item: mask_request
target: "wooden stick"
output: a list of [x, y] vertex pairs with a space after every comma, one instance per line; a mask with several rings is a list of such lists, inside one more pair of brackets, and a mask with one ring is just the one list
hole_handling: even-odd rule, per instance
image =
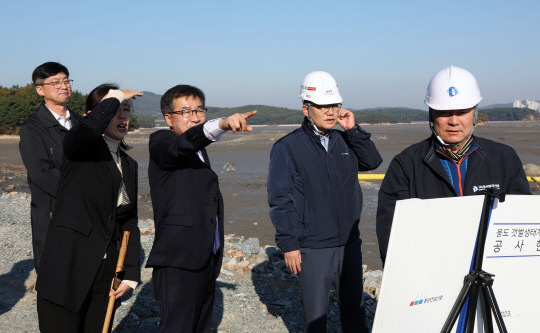
[[[127, 246], [129, 241], [130, 231], [124, 231], [123, 234], [120, 251], [116, 267], [116, 273], [121, 272], [123, 268], [124, 259], [127, 251]], [[115, 303], [116, 298], [114, 295], [109, 297], [109, 301], [108, 305], [105, 319], [103, 327], [102, 333], [106, 333], [109, 331], [109, 327]], [[116, 274], [112, 281], [110, 290], [112, 291], [114, 285]]]

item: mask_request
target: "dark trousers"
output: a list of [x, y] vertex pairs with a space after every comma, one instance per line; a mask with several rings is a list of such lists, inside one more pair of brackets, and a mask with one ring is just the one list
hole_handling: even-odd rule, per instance
[[209, 332], [211, 327], [211, 318], [213, 309], [215, 294], [215, 268], [217, 261], [217, 255], [212, 255], [209, 263], [202, 269], [198, 271], [193, 271], [172, 267], [155, 267], [152, 276], [155, 294], [159, 302], [161, 317], [158, 332], [162, 333], [167, 332], [191, 332], [196, 333], [205, 332]]
[[[85, 300], [80, 310], [76, 313], [70, 311], [61, 306], [48, 301], [37, 295], [37, 308], [39, 323], [39, 328], [42, 333], [67, 333], [82, 332], [87, 333], [102, 332], [109, 297], [108, 295], [111, 283], [115, 270], [115, 265], [109, 255], [108, 258], [103, 260], [101, 264], [90, 291]], [[109, 332], [111, 331], [114, 315], [113, 311]]]
[[316, 249], [312, 248], [301, 248], [301, 271], [299, 275], [299, 282], [304, 313], [304, 322], [305, 332], [327, 332], [327, 311], [331, 287], [334, 285], [337, 293], [341, 316], [341, 321], [343, 332], [368, 332], [365, 322], [365, 314], [363, 298], [363, 280], [361, 246], [361, 240], [357, 239], [344, 246], [338, 247]]

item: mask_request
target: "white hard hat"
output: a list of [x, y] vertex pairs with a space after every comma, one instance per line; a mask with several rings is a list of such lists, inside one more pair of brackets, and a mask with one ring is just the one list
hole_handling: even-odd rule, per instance
[[335, 80], [329, 73], [322, 71], [315, 71], [308, 74], [304, 79], [301, 86], [300, 97], [303, 101], [309, 101], [319, 105], [335, 104], [342, 103], [342, 98], [340, 94]]
[[437, 110], [457, 110], [471, 108], [477, 105], [482, 99], [482, 97], [477, 82], [474, 76], [466, 70], [455, 66], [451, 66], [442, 70], [435, 74], [429, 83], [426, 94], [425, 103], [431, 108]]

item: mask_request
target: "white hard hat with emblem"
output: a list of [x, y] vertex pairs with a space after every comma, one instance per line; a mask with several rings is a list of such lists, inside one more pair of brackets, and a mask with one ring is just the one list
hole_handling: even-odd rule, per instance
[[435, 74], [429, 83], [426, 94], [425, 103], [431, 108], [437, 110], [457, 110], [475, 107], [482, 99], [482, 97], [476, 79], [472, 74], [466, 70], [455, 66], [451, 66], [442, 70]]
[[483, 99], [480, 92], [476, 79], [469, 71], [455, 66], [450, 66], [436, 73], [429, 82], [424, 103], [429, 106], [429, 125], [431, 130], [441, 145], [448, 146], [449, 144], [443, 141], [434, 128], [434, 119], [436, 110], [444, 111], [445, 110], [460, 110], [474, 108], [473, 126], [467, 137], [460, 141], [458, 144], [468, 139], [474, 131], [477, 124], [478, 116], [478, 103]]
[[325, 105], [342, 103], [342, 98], [335, 80], [329, 73], [322, 71], [315, 71], [308, 74], [304, 79], [302, 83], [299, 97], [304, 101], [308, 101], [318, 105]]

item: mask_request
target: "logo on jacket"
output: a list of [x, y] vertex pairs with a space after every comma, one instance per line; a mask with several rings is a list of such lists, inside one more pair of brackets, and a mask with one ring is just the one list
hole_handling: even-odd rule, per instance
[[458, 92], [457, 88], [456, 88], [452, 86], [452, 87], [449, 88], [447, 92], [448, 92], [449, 96], [452, 97], [456, 96], [459, 92]]
[[483, 185], [473, 186], [473, 188], [472, 188], [475, 193], [479, 191], [490, 189], [500, 189], [500, 185], [498, 184], [486, 184], [488, 185]]

